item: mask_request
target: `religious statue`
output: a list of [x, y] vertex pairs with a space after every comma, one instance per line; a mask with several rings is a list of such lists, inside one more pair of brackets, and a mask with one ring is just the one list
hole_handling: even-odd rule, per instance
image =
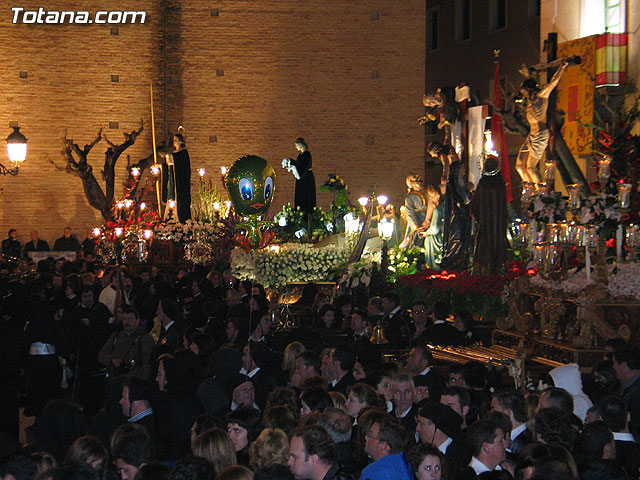
[[163, 200], [167, 205], [165, 212], [165, 219], [172, 215], [174, 220], [176, 218], [182, 223], [191, 218], [191, 171], [189, 155], [186, 148], [184, 127], [180, 126], [177, 132], [173, 137], [173, 146], [172, 151], [166, 152], [165, 156], [166, 160], [162, 167], [163, 169], [162, 174]]
[[558, 84], [562, 75], [568, 64], [568, 61], [562, 61], [561, 65], [554, 75], [549, 83], [542, 87], [539, 86], [534, 78], [528, 78], [521, 84], [520, 91], [526, 102], [525, 110], [527, 123], [529, 124], [529, 133], [524, 143], [519, 150], [516, 162], [516, 169], [523, 182], [529, 182], [535, 185], [540, 185], [541, 179], [537, 167], [549, 143], [550, 132], [547, 123], [547, 112], [549, 101], [549, 97]]

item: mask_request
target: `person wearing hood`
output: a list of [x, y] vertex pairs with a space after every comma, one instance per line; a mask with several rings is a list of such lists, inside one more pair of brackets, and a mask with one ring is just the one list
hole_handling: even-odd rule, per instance
[[588, 411], [593, 405], [593, 404], [582, 388], [582, 381], [579, 367], [576, 363], [572, 363], [558, 367], [550, 371], [550, 375], [554, 383], [555, 387], [564, 389], [572, 395], [574, 404], [573, 413], [584, 422]]
[[417, 418], [417, 424], [416, 431], [422, 444], [430, 445], [438, 449], [444, 456], [450, 468], [451, 477], [455, 478], [469, 463], [471, 459], [471, 453], [469, 447], [460, 437], [462, 418], [452, 409], [448, 406], [434, 400], [427, 400], [422, 402]]

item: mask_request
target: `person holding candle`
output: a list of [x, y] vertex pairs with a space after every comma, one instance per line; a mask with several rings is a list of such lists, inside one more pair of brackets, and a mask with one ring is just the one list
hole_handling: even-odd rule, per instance
[[315, 178], [312, 169], [312, 158], [305, 140], [301, 136], [295, 140], [295, 147], [300, 152], [296, 159], [286, 158], [282, 160], [282, 167], [286, 169], [296, 177], [294, 202], [296, 208], [298, 207], [307, 214], [311, 214], [316, 206], [316, 195]]

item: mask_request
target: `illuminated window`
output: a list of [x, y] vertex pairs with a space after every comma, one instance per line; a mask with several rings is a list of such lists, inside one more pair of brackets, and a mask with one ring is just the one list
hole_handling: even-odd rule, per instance
[[581, 5], [581, 28], [580, 33], [582, 37], [608, 32], [611, 33], [622, 33], [626, 31], [626, 0], [582, 0]]

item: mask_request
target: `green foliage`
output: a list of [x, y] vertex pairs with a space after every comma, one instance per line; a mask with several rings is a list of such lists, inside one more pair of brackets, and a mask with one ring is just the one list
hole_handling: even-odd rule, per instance
[[395, 282], [397, 276], [410, 275], [417, 273], [421, 266], [425, 264], [424, 249], [416, 247], [412, 247], [405, 249], [403, 249], [398, 246], [394, 246], [389, 251], [389, 278], [391, 282]]
[[194, 206], [195, 213], [194, 217], [202, 222], [216, 222], [220, 217], [220, 213], [223, 208], [223, 200], [216, 186], [215, 186], [210, 179], [208, 182], [201, 181], [198, 187], [198, 196]]
[[335, 228], [330, 214], [316, 206], [310, 215], [306, 215], [299, 207], [295, 208], [289, 203], [280, 211], [275, 214], [273, 229], [278, 237], [279, 243], [316, 243], [335, 232]]

